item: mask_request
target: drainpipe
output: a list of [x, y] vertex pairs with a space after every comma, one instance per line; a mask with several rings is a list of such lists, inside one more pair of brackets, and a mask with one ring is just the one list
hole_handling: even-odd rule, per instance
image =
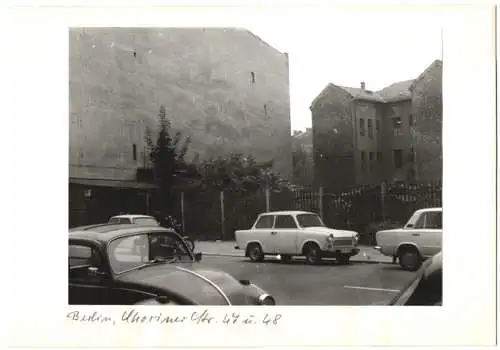
[[358, 140], [357, 120], [356, 111], [356, 100], [352, 99], [350, 103], [351, 103], [352, 116], [353, 136], [353, 142], [352, 147], [353, 151], [353, 155], [355, 179], [356, 185], [358, 181], [357, 162], [357, 154], [358, 148], [357, 150]]

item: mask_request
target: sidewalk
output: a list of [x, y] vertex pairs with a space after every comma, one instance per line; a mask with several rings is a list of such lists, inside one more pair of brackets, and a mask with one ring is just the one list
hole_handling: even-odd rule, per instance
[[[221, 256], [240, 257], [244, 257], [244, 251], [233, 249], [236, 244], [234, 241], [195, 241], [195, 252], [201, 252], [205, 255], [210, 256]], [[360, 250], [359, 254], [351, 258], [351, 261], [371, 263], [392, 263], [392, 258], [383, 255], [377, 251], [371, 246], [359, 246]]]

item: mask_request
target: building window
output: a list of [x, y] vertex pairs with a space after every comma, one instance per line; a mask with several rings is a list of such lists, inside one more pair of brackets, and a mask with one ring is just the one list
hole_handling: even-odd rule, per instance
[[370, 171], [373, 171], [374, 167], [374, 152], [369, 152], [369, 161]]
[[264, 113], [267, 118], [267, 106], [268, 105], [264, 104]]
[[397, 117], [393, 118], [393, 128], [394, 136], [397, 136], [401, 134], [401, 119], [400, 117]]
[[251, 81], [253, 85], [255, 82], [255, 73], [253, 72], [251, 72]]
[[368, 119], [368, 136], [372, 138], [373, 136], [373, 121], [372, 119]]
[[393, 149], [394, 163], [394, 167], [397, 169], [399, 169], [403, 167], [403, 150], [399, 149], [395, 149], [394, 151]]
[[133, 144], [132, 146], [133, 156], [133, 160], [136, 161], [137, 159], [137, 148], [136, 144]]
[[365, 157], [365, 152], [363, 151], [361, 151], [361, 168], [363, 172], [366, 170]]
[[382, 152], [377, 152], [377, 162], [381, 162], [382, 160]]
[[361, 136], [365, 136], [365, 128], [364, 119], [362, 118], [360, 118], [359, 122], [360, 134]]
[[376, 132], [379, 133], [380, 127], [380, 120], [377, 119], [376, 122]]
[[409, 126], [411, 129], [414, 125], [414, 118], [413, 114], [410, 114], [409, 117]]

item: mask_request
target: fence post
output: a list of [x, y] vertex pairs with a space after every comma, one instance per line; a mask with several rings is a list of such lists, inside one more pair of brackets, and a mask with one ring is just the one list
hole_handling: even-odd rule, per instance
[[181, 219], [182, 229], [185, 235], [185, 219], [184, 202], [184, 192], [181, 192], [181, 197], [180, 201], [181, 207]]
[[381, 203], [382, 219], [385, 223], [385, 203], [386, 189], [386, 185], [385, 181], [381, 183]]
[[323, 186], [320, 186], [319, 191], [319, 206], [320, 216], [323, 220]]
[[266, 187], [265, 191], [266, 203], [266, 212], [269, 212], [270, 210], [270, 193], [269, 188]]
[[221, 215], [221, 240], [224, 240], [225, 234], [225, 221], [224, 202], [224, 191], [220, 191], [220, 197]]

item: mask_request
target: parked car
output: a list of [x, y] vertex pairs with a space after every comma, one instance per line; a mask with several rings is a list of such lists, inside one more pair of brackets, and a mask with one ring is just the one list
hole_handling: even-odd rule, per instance
[[348, 263], [351, 257], [359, 253], [357, 246], [359, 236], [357, 232], [344, 230], [337, 230], [326, 227], [320, 216], [315, 213], [303, 211], [280, 211], [260, 214], [253, 225], [249, 230], [235, 230], [236, 244], [236, 249], [241, 249], [245, 251], [245, 255], [253, 261], [262, 261], [266, 255], [280, 255], [284, 262], [295, 256], [305, 256], [307, 263], [316, 264], [324, 257], [332, 257], [342, 264]]
[[195, 254], [178, 234], [171, 230], [158, 226], [148, 226], [124, 224], [102, 224], [69, 229], [69, 305], [130, 305], [134, 304], [161, 305], [276, 305], [275, 299], [260, 288], [247, 280], [238, 280], [225, 272], [201, 267], [198, 263], [202, 258], [201, 253]]
[[407, 306], [442, 306], [442, 253], [440, 252], [424, 262], [416, 274], [415, 278], [390, 301], [389, 305], [394, 306], [404, 305]]
[[[110, 224], [137, 224], [144, 225], [161, 226], [157, 219], [151, 216], [138, 214], [122, 214], [124, 215], [119, 215], [111, 217], [108, 222]], [[191, 250], [195, 249], [195, 244], [193, 240], [187, 235], [183, 235], [183, 239], [190, 245]], [[181, 233], [178, 227], [167, 227], [174, 230], [178, 233], [181, 234]]]
[[375, 248], [385, 255], [398, 259], [401, 266], [405, 269], [410, 271], [414, 271], [418, 270], [424, 260], [440, 252], [442, 248], [442, 208], [427, 208], [418, 210], [413, 214], [404, 227], [396, 229], [386, 230], [380, 231], [376, 233], [376, 240], [377, 244]]
[[146, 225], [159, 226], [160, 224], [159, 223], [154, 217], [146, 215], [136, 214], [125, 214], [123, 215], [117, 215], [110, 218], [108, 222], [110, 224], [135, 224]]

